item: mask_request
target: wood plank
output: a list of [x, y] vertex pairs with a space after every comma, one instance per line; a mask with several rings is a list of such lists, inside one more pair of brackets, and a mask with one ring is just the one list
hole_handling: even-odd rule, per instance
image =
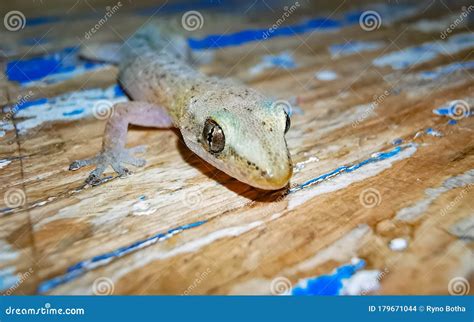
[[[361, 273], [377, 272], [378, 278], [362, 290], [363, 294], [449, 294], [449, 282], [460, 277], [472, 282], [472, 238], [474, 165], [474, 117], [458, 117], [454, 123], [446, 116], [436, 115], [433, 111], [452, 101], [462, 100], [470, 110], [474, 101], [474, 80], [471, 67], [429, 79], [421, 74], [451, 64], [472, 61], [472, 47], [450, 52], [443, 52], [412, 67], [398, 70], [374, 64], [375, 58], [440, 38], [438, 30], [429, 33], [413, 30], [413, 25], [423, 18], [437, 19], [445, 15], [434, 9], [427, 14], [418, 14], [372, 32], [363, 31], [358, 24], [345, 26], [339, 30], [316, 32], [249, 43], [215, 50], [211, 61], [198, 67], [204, 72], [223, 77], [232, 77], [276, 98], [293, 104], [292, 127], [286, 138], [296, 168], [288, 191], [264, 192], [247, 186], [213, 168], [187, 149], [178, 132], [132, 127], [129, 132], [127, 147], [145, 145], [147, 165], [125, 179], [116, 178], [109, 168], [110, 181], [96, 187], [84, 186], [84, 180], [91, 168], [70, 172], [67, 167], [74, 160], [89, 157], [99, 151], [105, 121], [86, 108], [96, 101], [85, 96], [82, 107], [88, 111], [75, 118], [49, 117], [36, 105], [23, 110], [9, 120], [10, 128], [0, 139], [0, 160], [12, 161], [0, 169], [2, 197], [14, 187], [24, 192], [24, 202], [13, 210], [2, 204], [0, 219], [6, 228], [0, 235], [1, 250], [0, 272], [7, 272], [9, 277], [33, 270], [15, 291], [19, 293], [88, 294], [100, 293], [97, 284], [104, 283], [107, 293], [122, 294], [275, 294], [272, 284], [277, 278], [284, 278], [295, 288], [299, 281], [330, 273], [335, 269], [360, 257], [366, 264]], [[89, 89], [104, 93], [113, 85], [117, 70], [112, 66], [106, 71], [97, 71], [45, 86], [31, 88], [5, 81], [10, 104], [32, 90], [30, 101], [40, 98], [75, 102], [71, 95], [81, 95]], [[229, 32], [270, 25], [274, 18], [267, 17], [255, 22], [249, 15], [240, 22], [221, 13], [206, 15], [205, 26], [195, 37], [220, 30]], [[130, 34], [146, 19], [124, 9], [123, 15], [133, 17], [127, 24], [115, 19], [98, 36], [101, 41], [114, 40]], [[267, 55], [279, 55], [286, 50], [297, 66], [288, 69], [268, 68], [256, 74], [251, 71]], [[332, 45], [347, 44], [349, 40], [363, 42], [383, 42], [380, 48], [359, 53], [335, 55], [329, 51]], [[51, 48], [65, 48], [73, 36], [82, 34], [89, 25], [76, 21], [63, 36], [56, 30]], [[335, 80], [316, 79], [315, 73], [329, 70], [338, 76]], [[312, 8], [305, 8], [293, 15], [291, 23], [299, 21]], [[466, 33], [468, 29], [460, 26], [450, 37]], [[42, 27], [30, 34], [47, 31], [47, 25]], [[394, 240], [403, 244], [395, 251]]]

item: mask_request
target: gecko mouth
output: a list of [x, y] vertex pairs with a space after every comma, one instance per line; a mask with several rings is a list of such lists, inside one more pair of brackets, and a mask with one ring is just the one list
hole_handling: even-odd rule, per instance
[[285, 162], [285, 164], [271, 170], [267, 171], [261, 171], [260, 175], [252, 177], [248, 184], [261, 189], [268, 190], [277, 190], [283, 188], [287, 186], [289, 181], [292, 176], [293, 170], [291, 164]]

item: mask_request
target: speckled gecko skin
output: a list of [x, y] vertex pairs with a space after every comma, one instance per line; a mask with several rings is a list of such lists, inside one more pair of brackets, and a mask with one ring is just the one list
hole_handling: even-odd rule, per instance
[[196, 154], [212, 165], [244, 183], [261, 189], [274, 190], [286, 187], [292, 175], [292, 164], [285, 137], [289, 124], [289, 117], [281, 105], [273, 105], [271, 101], [256, 91], [230, 81], [206, 76], [193, 68], [189, 62], [190, 52], [184, 39], [162, 31], [155, 25], [148, 25], [140, 30], [124, 44], [120, 52], [119, 81], [124, 89], [134, 101], [115, 105], [113, 116], [107, 121], [101, 153], [92, 159], [74, 161], [69, 168], [75, 170], [87, 165], [96, 163], [97, 167], [90, 175], [86, 182], [93, 184], [100, 184], [100, 177], [109, 164], [121, 176], [130, 173], [121, 163], [143, 166], [146, 162], [131, 155], [136, 149], [125, 150], [127, 129], [129, 124], [146, 126], [165, 127], [175, 126], [180, 130], [186, 145]]

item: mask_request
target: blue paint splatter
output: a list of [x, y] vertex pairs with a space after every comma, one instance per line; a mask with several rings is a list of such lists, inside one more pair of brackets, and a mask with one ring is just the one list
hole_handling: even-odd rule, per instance
[[210, 35], [201, 39], [196, 39], [192, 38], [188, 39], [189, 46], [193, 49], [197, 50], [204, 49], [218, 48], [241, 45], [245, 43], [256, 41], [261, 41], [276, 37], [287, 36], [292, 36], [299, 34], [317, 30], [323, 31], [328, 30], [333, 30], [341, 27], [347, 22], [343, 20], [342, 21], [328, 18], [315, 18], [302, 23], [296, 24], [289, 26], [280, 26], [279, 28], [273, 29], [273, 32], [269, 32], [269, 28], [263, 29], [253, 29], [245, 30], [230, 34], [223, 35], [221, 34]]
[[26, 59], [8, 61], [5, 72], [9, 80], [18, 82], [24, 84], [30, 82], [44, 79], [48, 76], [56, 74], [69, 73], [80, 67], [85, 70], [89, 70], [104, 65], [101, 63], [93, 63], [89, 62], [85, 63], [80, 61], [78, 55], [78, 47], [69, 47], [55, 53]]
[[[348, 12], [339, 18], [319, 17], [312, 18], [296, 24], [280, 26], [270, 26], [260, 29], [249, 29], [229, 34], [218, 34], [210, 35], [200, 39], [190, 38], [188, 41], [191, 48], [196, 50], [236, 46], [255, 41], [261, 41], [277, 37], [286, 37], [316, 31], [328, 31], [337, 30], [343, 27], [358, 24], [361, 16], [365, 11], [358, 10]], [[383, 22], [392, 22], [400, 19], [418, 10], [413, 6], [403, 6], [401, 5], [393, 6], [382, 4], [373, 7], [381, 16]]]
[[116, 84], [114, 88], [114, 94], [117, 98], [118, 97], [126, 96], [126, 94], [123, 90], [121, 86], [118, 84]]
[[82, 109], [76, 109], [72, 111], [68, 112], [64, 112], [63, 115], [64, 116], [72, 116], [82, 114], [84, 111], [84, 109], [80, 108]]
[[343, 280], [351, 277], [359, 270], [363, 268], [366, 264], [364, 260], [360, 260], [354, 264], [345, 265], [338, 268], [331, 274], [327, 275], [323, 275], [313, 278], [308, 279], [294, 287], [292, 291], [292, 295], [339, 295], [341, 290], [343, 286]]
[[98, 267], [103, 266], [116, 259], [155, 243], [166, 240], [179, 233], [185, 230], [191, 229], [205, 224], [208, 221], [199, 221], [193, 223], [181, 226], [171, 229], [164, 233], [159, 233], [146, 239], [138, 241], [130, 245], [122, 247], [107, 253], [99, 255], [87, 260], [82, 261], [69, 267], [66, 273], [41, 283], [38, 288], [38, 293], [45, 293], [84, 274], [88, 271]]
[[288, 194], [290, 194], [314, 185], [333, 177], [342, 173], [349, 173], [354, 171], [366, 165], [384, 160], [393, 157], [401, 152], [407, 148], [413, 146], [413, 144], [408, 144], [404, 146], [398, 146], [391, 150], [387, 152], [382, 152], [376, 153], [371, 157], [367, 159], [353, 165], [347, 166], [341, 166], [329, 172], [307, 181], [288, 190]]
[[448, 116], [454, 118], [459, 118], [469, 117], [473, 115], [474, 113], [467, 102], [462, 100], [454, 100], [438, 108], [433, 110], [433, 113], [440, 116]]
[[174, 3], [168, 3], [158, 6], [154, 6], [136, 10], [136, 12], [141, 15], [154, 15], [158, 13], [161, 14], [169, 14], [178, 13], [186, 11], [211, 9], [211, 8], [227, 10], [231, 8], [236, 8], [240, 3], [240, 8], [242, 7], [242, 3], [238, 1], [229, 0], [225, 1], [221, 0], [215, 2], [207, 0], [193, 0], [195, 1], [190, 1]]
[[438, 131], [433, 129], [434, 128], [427, 128], [425, 131], [426, 134], [437, 137], [441, 137], [442, 135], [442, 133]]
[[16, 108], [18, 110], [22, 110], [32, 106], [44, 104], [49, 100], [46, 98], [42, 98], [40, 99], [29, 101], [19, 101], [21, 102], [17, 103]]
[[461, 70], [467, 70], [474, 69], [474, 61], [470, 61], [466, 62], [456, 62], [448, 65], [442, 66], [431, 71], [424, 71], [419, 74], [422, 79], [429, 80], [437, 79], [437, 78], [451, 74]]
[[59, 16], [38, 16], [40, 17], [28, 18], [26, 20], [26, 25], [29, 26], [35, 26], [43, 24], [52, 23], [57, 22], [61, 20], [61, 17]]

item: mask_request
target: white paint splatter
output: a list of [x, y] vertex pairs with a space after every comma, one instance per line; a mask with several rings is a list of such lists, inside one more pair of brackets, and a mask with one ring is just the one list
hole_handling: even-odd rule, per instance
[[10, 243], [8, 243], [5, 241], [0, 239], [0, 263], [3, 263], [15, 260], [19, 257], [19, 252], [13, 249]]
[[16, 273], [16, 271], [15, 267], [7, 267], [5, 268], [0, 270], [0, 291], [5, 291], [9, 289], [19, 282], [19, 277]]
[[358, 295], [365, 294], [376, 291], [380, 289], [379, 278], [380, 280], [381, 272], [378, 270], [364, 270], [356, 272], [351, 278], [342, 280], [343, 287], [340, 292], [341, 295]]
[[349, 41], [342, 44], [331, 45], [329, 48], [330, 53], [333, 58], [337, 58], [342, 56], [346, 56], [364, 52], [373, 51], [384, 47], [386, 43], [379, 41]]
[[68, 121], [80, 119], [85, 117], [92, 116], [94, 112], [94, 106], [97, 102], [105, 100], [112, 104], [129, 100], [124, 96], [117, 96], [116, 90], [116, 86], [112, 86], [106, 89], [92, 89], [64, 94], [48, 100], [44, 103], [30, 106], [21, 110], [17, 114], [16, 118], [26, 118], [23, 120], [18, 120], [17, 127], [20, 133], [24, 133], [30, 129], [32, 129], [47, 122], [60, 121]]
[[441, 55], [451, 55], [474, 46], [474, 34], [470, 33], [461, 33], [450, 37], [447, 41], [439, 41], [427, 42], [419, 46], [409, 47], [396, 52], [392, 52], [383, 56], [376, 58], [373, 62], [374, 65], [380, 67], [390, 66], [394, 69], [403, 69], [425, 62], [429, 61]]
[[319, 158], [315, 156], [312, 156], [307, 159], [307, 160], [296, 163], [296, 164], [294, 167], [294, 172], [297, 173], [304, 169], [307, 164], [315, 162], [319, 162], [320, 160]]
[[441, 137], [443, 136], [441, 132], [432, 128], [429, 128], [425, 130], [426, 134], [436, 137]]
[[150, 201], [140, 199], [140, 200], [133, 204], [132, 207], [132, 214], [136, 216], [146, 216], [154, 213], [157, 209], [156, 207], [152, 207]]
[[[410, 25], [410, 29], [419, 31], [425, 33], [440, 32], [445, 30], [460, 16], [457, 14], [452, 14], [438, 18], [435, 20], [424, 19], [420, 20], [415, 23]], [[459, 27], [463, 27], [467, 21], [460, 21]]]
[[6, 132], [14, 130], [14, 127], [12, 123], [7, 121], [4, 121], [0, 120], [0, 137], [1, 137], [5, 136]]
[[315, 73], [315, 78], [322, 81], [331, 81], [337, 79], [338, 77], [337, 73], [331, 70], [322, 70]]
[[0, 161], [0, 169], [4, 168], [5, 167], [12, 162], [9, 160], [3, 159], [1, 160]]
[[406, 249], [408, 245], [408, 241], [406, 239], [402, 238], [396, 238], [392, 240], [391, 240], [389, 244], [390, 249], [394, 251], [401, 251]]
[[262, 57], [261, 62], [253, 66], [249, 71], [250, 74], [255, 75], [259, 74], [268, 69], [274, 68], [287, 69], [291, 69], [296, 67], [297, 65], [291, 52], [285, 51], [277, 55], [266, 55]]
[[449, 232], [454, 235], [462, 239], [473, 240], [474, 240], [474, 215], [469, 216], [458, 221], [453, 225], [449, 228]]

